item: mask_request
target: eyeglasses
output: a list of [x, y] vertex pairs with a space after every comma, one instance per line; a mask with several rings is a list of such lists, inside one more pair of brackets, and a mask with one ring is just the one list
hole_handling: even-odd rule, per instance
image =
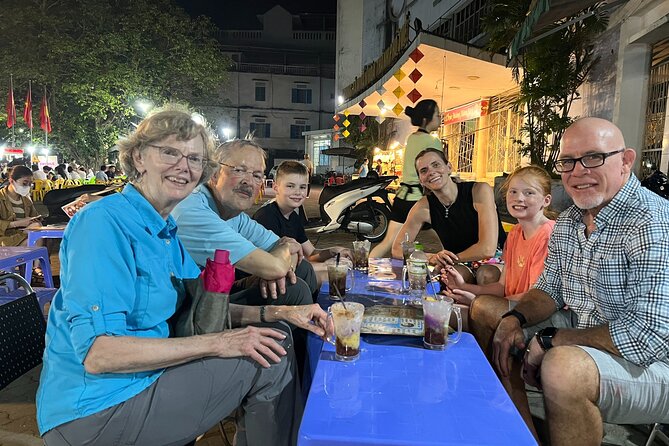
[[555, 171], [559, 173], [567, 173], [573, 171], [576, 165], [576, 162], [580, 162], [584, 168], [595, 168], [603, 165], [606, 159], [616, 154], [623, 152], [625, 148], [605, 153], [593, 153], [585, 155], [579, 158], [570, 158], [560, 159], [555, 161]]
[[224, 163], [218, 163], [220, 164], [229, 168], [230, 168], [230, 172], [233, 177], [240, 178], [249, 175], [252, 177], [253, 182], [259, 184], [263, 182], [265, 177], [263, 173], [259, 171], [249, 171], [244, 167], [240, 167], [231, 165]]
[[193, 154], [185, 155], [179, 150], [175, 148], [167, 146], [161, 146], [150, 144], [147, 145], [157, 149], [159, 154], [159, 159], [166, 164], [175, 165], [180, 162], [185, 157], [189, 168], [195, 171], [202, 171], [208, 160], [204, 156]]

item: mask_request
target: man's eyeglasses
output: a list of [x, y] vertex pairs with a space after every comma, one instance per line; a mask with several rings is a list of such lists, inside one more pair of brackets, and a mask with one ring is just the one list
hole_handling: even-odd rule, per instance
[[559, 173], [567, 173], [573, 171], [577, 162], [580, 162], [584, 168], [595, 168], [604, 164], [606, 159], [616, 154], [623, 152], [625, 148], [605, 153], [593, 153], [585, 155], [579, 158], [568, 158], [560, 159], [555, 161], [555, 170]]
[[166, 164], [175, 165], [180, 162], [182, 158], [186, 158], [188, 166], [191, 170], [198, 171], [203, 170], [204, 166], [207, 162], [207, 159], [200, 155], [193, 154], [185, 155], [182, 152], [175, 148], [167, 146], [161, 146], [150, 144], [147, 145], [157, 149], [159, 154], [159, 159]]
[[230, 168], [230, 172], [232, 176], [238, 178], [250, 175], [255, 183], [260, 184], [264, 181], [265, 176], [264, 176], [263, 172], [257, 171], [249, 171], [244, 167], [240, 167], [231, 165], [224, 163], [218, 163], [220, 164], [229, 168]]

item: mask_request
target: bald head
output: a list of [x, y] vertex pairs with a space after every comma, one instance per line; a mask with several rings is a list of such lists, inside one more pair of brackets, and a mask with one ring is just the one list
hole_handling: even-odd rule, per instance
[[586, 211], [593, 217], [612, 200], [629, 179], [636, 155], [634, 149], [626, 148], [623, 135], [619, 128], [609, 121], [598, 118], [582, 118], [573, 123], [565, 132], [561, 140], [559, 159], [567, 168], [561, 174], [563, 183], [566, 191], [572, 198], [577, 206]]
[[576, 120], [565, 132], [561, 140], [561, 149], [567, 143], [574, 139], [590, 141], [591, 147], [607, 147], [611, 150], [626, 147], [623, 135], [619, 128], [609, 121], [604, 119], [593, 117], [587, 117]]

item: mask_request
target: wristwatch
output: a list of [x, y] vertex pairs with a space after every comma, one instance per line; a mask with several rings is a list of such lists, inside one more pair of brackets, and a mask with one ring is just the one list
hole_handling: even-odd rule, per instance
[[521, 327], [527, 323], [527, 321], [524, 315], [518, 311], [514, 309], [512, 309], [506, 313], [501, 316], [502, 319], [509, 316], [512, 316], [518, 319], [519, 322]]
[[559, 328], [553, 327], [547, 327], [538, 331], [535, 336], [541, 348], [545, 351], [550, 350], [553, 346], [553, 338], [556, 334]]

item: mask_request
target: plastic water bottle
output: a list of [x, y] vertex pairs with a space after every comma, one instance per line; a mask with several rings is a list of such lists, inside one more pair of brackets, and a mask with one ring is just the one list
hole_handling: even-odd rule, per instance
[[410, 286], [412, 289], [418, 291], [421, 295], [427, 284], [428, 260], [427, 256], [424, 252], [424, 246], [419, 242], [415, 242], [414, 246], [414, 250], [409, 257], [408, 267], [409, 273], [409, 278], [410, 282], [414, 282]]

